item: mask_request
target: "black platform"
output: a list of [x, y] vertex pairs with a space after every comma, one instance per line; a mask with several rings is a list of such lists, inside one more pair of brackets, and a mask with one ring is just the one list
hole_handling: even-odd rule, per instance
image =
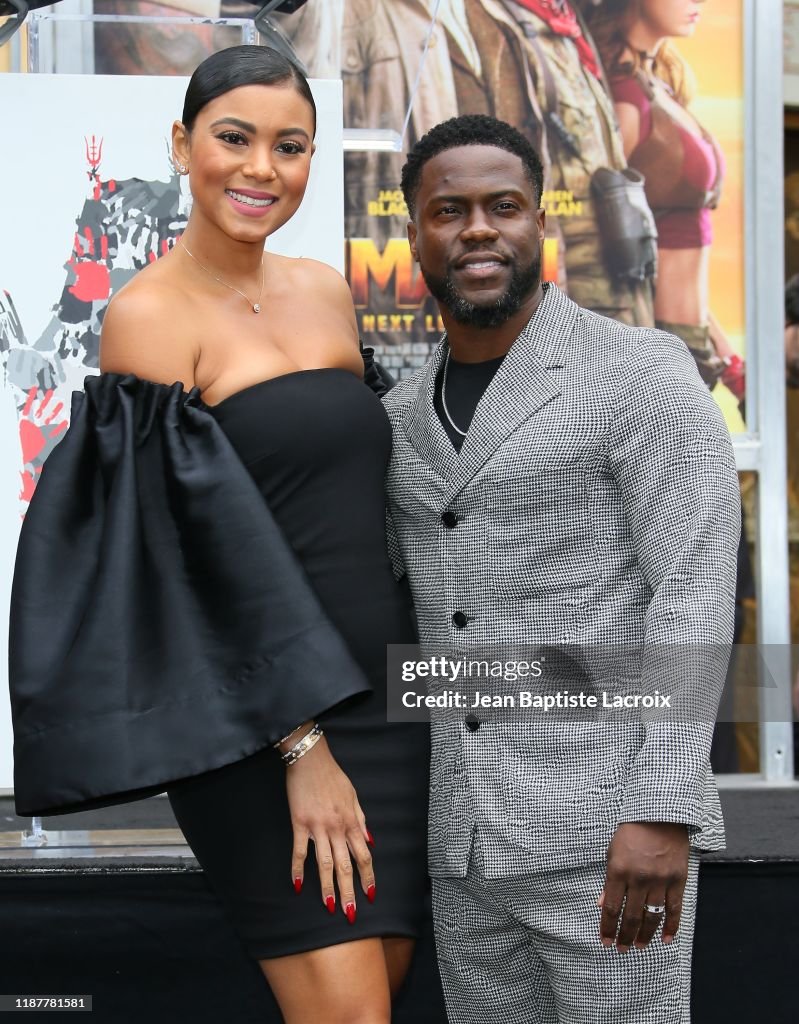
[[[93, 994], [95, 1024], [165, 1024], [177, 1019], [192, 1024], [278, 1024], [280, 1019], [259, 969], [246, 958], [192, 859], [164, 856], [94, 858], [62, 857], [21, 861], [0, 859], [0, 994]], [[799, 1019], [799, 989], [794, 961], [799, 910], [799, 789], [745, 790], [722, 791], [729, 843], [727, 852], [709, 857], [702, 866], [694, 958], [693, 1024], [795, 1024]], [[431, 931], [429, 926], [393, 1019], [400, 1024], [444, 1024], [445, 1018], [435, 964]], [[175, 828], [167, 801], [157, 800], [44, 821], [45, 829]], [[10, 801], [0, 801], [0, 829], [13, 833], [29, 824], [14, 817]]]

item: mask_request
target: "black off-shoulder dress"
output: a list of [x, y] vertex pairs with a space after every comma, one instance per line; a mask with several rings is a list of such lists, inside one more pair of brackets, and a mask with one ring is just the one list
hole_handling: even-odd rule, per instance
[[[390, 568], [385, 543], [383, 479], [390, 450], [390, 428], [378, 397], [348, 370], [328, 368], [293, 373], [254, 385], [210, 408], [193, 392], [112, 374], [86, 379], [85, 394], [75, 396], [70, 429], [47, 461], [23, 527], [12, 595], [10, 670], [15, 746], [15, 792], [18, 814], [58, 813], [133, 799], [167, 790], [179, 824], [248, 950], [255, 958], [274, 957], [368, 936], [417, 934], [426, 879], [427, 737], [425, 727], [386, 722], [385, 644], [414, 642], [408, 611]], [[354, 784], [375, 841], [376, 899], [370, 905], [357, 886], [358, 908], [355, 925], [324, 908], [311, 847], [303, 892], [295, 894], [290, 871], [292, 836], [285, 792], [285, 769], [271, 745], [301, 722], [321, 718], [333, 754]]]

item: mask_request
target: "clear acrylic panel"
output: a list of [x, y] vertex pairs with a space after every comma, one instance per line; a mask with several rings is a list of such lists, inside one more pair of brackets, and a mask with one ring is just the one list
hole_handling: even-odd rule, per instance
[[237, 18], [210, 19], [203, 17], [160, 17], [139, 15], [121, 16], [109, 14], [63, 14], [57, 11], [33, 11], [28, 20], [28, 68], [34, 73], [189, 75], [203, 59], [212, 53], [233, 45], [258, 43], [258, 34], [253, 20]]
[[[205, 57], [219, 50], [236, 44], [257, 44], [274, 47], [292, 57], [311, 78], [338, 78], [351, 71], [352, 54], [344, 54], [343, 3], [339, 0], [310, 0], [295, 11], [260, 13], [258, 5], [224, 0], [217, 7], [243, 15], [252, 13], [255, 18], [187, 16], [164, 8], [158, 16], [136, 13], [153, 9], [153, 4], [129, 0], [83, 0], [93, 13], [63, 13], [59, 7], [31, 12], [27, 22], [28, 70], [38, 73], [158, 75], [189, 75]], [[443, 29], [437, 23], [441, 0], [425, 0], [430, 22], [420, 19], [418, 51], [403, 54], [406, 76], [402, 92], [391, 104], [351, 123], [345, 112], [344, 151], [402, 153], [418, 96], [423, 106], [429, 102], [420, 93], [429, 51], [434, 50]]]

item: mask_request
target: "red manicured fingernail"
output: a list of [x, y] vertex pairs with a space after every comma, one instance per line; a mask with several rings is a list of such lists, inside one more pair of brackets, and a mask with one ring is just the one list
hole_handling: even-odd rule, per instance
[[375, 846], [375, 841], [370, 831], [366, 828], [367, 843], [372, 846]]
[[367, 891], [367, 897], [370, 903], [374, 903], [376, 887], [374, 883], [373, 883], [368, 886]]
[[295, 877], [293, 881], [294, 888], [296, 893], [299, 894], [301, 891], [303, 882], [301, 877]]
[[335, 897], [332, 895], [328, 895], [325, 900], [325, 904], [330, 914], [335, 914]]
[[345, 909], [345, 913], [349, 923], [353, 925], [355, 920], [356, 914], [356, 908], [354, 903], [347, 903]]

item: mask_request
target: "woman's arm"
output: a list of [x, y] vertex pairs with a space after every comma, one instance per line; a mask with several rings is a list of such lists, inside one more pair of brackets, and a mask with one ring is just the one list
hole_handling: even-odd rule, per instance
[[736, 398], [740, 404], [745, 401], [746, 382], [746, 367], [744, 361], [731, 345], [721, 325], [710, 311], [708, 315], [709, 336], [717, 354], [725, 364], [720, 379]]
[[615, 102], [614, 107], [622, 140], [625, 157], [628, 158], [640, 141], [641, 135], [641, 113], [637, 106], [627, 102]]
[[711, 311], [708, 315], [708, 322], [711, 339], [718, 355], [723, 358], [727, 359], [737, 354], [730, 344], [722, 327]]

